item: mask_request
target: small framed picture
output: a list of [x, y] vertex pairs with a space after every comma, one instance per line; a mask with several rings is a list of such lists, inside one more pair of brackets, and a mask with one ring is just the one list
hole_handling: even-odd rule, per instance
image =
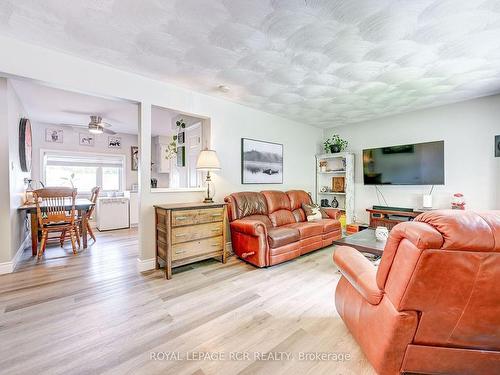
[[95, 144], [95, 136], [89, 133], [79, 133], [79, 144], [83, 146], [89, 146], [93, 147]]
[[51, 143], [63, 143], [63, 130], [58, 128], [46, 128], [45, 135], [45, 141]]
[[332, 191], [335, 192], [344, 192], [345, 186], [345, 177], [332, 177]]
[[185, 165], [185, 146], [180, 146], [178, 147], [177, 148], [177, 166], [180, 167], [184, 167]]
[[139, 157], [138, 150], [139, 152], [138, 146], [131, 146], [131, 170], [134, 171], [138, 171], [138, 167]]
[[121, 147], [121, 137], [113, 136], [109, 136], [108, 139], [108, 148], [120, 149]]
[[495, 157], [500, 157], [500, 135], [496, 135], [495, 138]]
[[178, 144], [184, 144], [185, 142], [185, 132], [179, 132], [178, 135], [177, 140]]

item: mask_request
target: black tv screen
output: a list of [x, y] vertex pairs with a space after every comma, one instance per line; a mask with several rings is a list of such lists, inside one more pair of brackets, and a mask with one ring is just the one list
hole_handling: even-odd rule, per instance
[[363, 150], [363, 163], [364, 185], [440, 185], [444, 184], [444, 141], [436, 141], [432, 142], [385, 147]]

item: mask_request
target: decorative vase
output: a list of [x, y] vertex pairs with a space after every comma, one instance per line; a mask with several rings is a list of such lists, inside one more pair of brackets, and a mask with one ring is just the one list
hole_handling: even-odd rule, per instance
[[338, 199], [337, 201], [336, 197], [334, 197], [331, 203], [331, 206], [334, 208], [338, 208], [339, 204]]
[[329, 146], [330, 148], [330, 152], [333, 153], [339, 153], [341, 150], [339, 145], [335, 144]]
[[389, 232], [387, 228], [382, 226], [378, 226], [375, 231], [375, 236], [377, 241], [379, 241], [383, 242], [387, 241], [389, 234]]

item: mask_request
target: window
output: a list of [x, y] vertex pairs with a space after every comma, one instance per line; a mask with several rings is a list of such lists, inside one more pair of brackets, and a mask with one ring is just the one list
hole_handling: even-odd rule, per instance
[[101, 186], [103, 191], [119, 191], [123, 190], [123, 186], [125, 158], [123, 155], [90, 155], [79, 153], [72, 153], [45, 151], [43, 154], [43, 170], [45, 186], [73, 186], [78, 189], [78, 193], [89, 193], [94, 186]]

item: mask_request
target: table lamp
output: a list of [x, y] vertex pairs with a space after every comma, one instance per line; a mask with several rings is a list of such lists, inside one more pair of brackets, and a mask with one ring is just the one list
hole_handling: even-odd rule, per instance
[[197, 162], [196, 169], [200, 171], [207, 171], [206, 182], [207, 189], [207, 193], [204, 203], [213, 203], [213, 199], [215, 192], [214, 184], [211, 180], [210, 171], [220, 170], [220, 163], [216, 153], [214, 150], [204, 149], [199, 154]]

